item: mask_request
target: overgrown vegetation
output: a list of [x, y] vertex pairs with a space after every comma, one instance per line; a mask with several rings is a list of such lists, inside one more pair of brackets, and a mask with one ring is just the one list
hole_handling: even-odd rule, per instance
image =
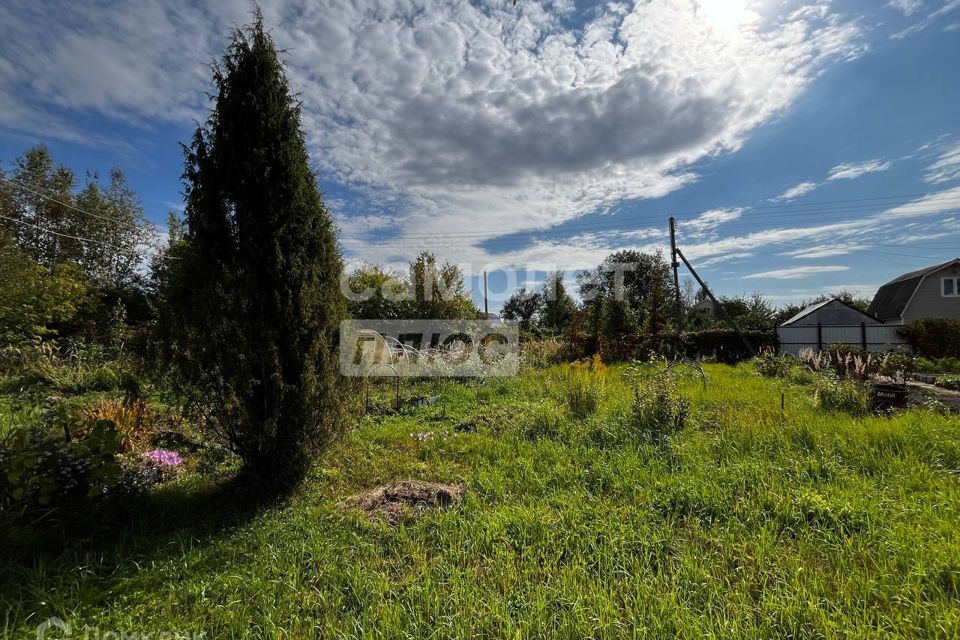
[[[357, 637], [370, 628], [388, 636], [631, 637], [639, 627], [654, 636], [820, 637], [845, 636], [951, 637], [960, 632], [959, 507], [955, 470], [960, 467], [960, 420], [917, 408], [891, 416], [854, 416], [820, 410], [806, 387], [760, 376], [749, 366], [706, 365], [707, 388], [697, 379], [673, 378], [675, 391], [690, 404], [680, 429], [655, 392], [640, 414], [643, 424], [668, 425], [668, 448], [633, 430], [634, 381], [622, 365], [605, 369], [606, 392], [588, 420], [576, 420], [558, 399], [565, 368], [553, 367], [504, 380], [403, 383], [402, 397], [440, 395], [437, 404], [368, 416], [318, 460], [303, 489], [283, 504], [252, 512], [214, 490], [219, 476], [191, 472], [156, 487], [141, 500], [123, 530], [72, 541], [49, 555], [13, 550], [0, 555], [0, 604], [7, 613], [3, 630], [8, 637], [33, 634], [38, 621], [57, 614], [76, 628], [206, 631], [207, 637], [265, 635]], [[443, 509], [429, 505], [404, 511], [394, 523], [372, 517], [351, 499], [404, 480], [421, 480], [464, 488], [463, 501]], [[393, 385], [383, 386], [372, 404], [390, 405]], [[663, 366], [637, 365], [652, 385]]]

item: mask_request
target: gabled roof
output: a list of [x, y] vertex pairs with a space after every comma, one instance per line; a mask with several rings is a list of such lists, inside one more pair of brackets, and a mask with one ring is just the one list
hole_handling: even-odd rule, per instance
[[871, 320], [877, 320], [868, 313], [862, 311], [838, 298], [831, 298], [818, 303], [813, 304], [805, 308], [781, 324], [783, 326], [791, 324], [824, 307], [833, 302], [838, 302], [843, 305], [870, 319]]
[[835, 300], [837, 298], [833, 298], [808, 306], [784, 322], [783, 322], [781, 326], [791, 324], [817, 310]]
[[880, 287], [868, 308], [868, 312], [883, 321], [902, 317], [907, 305], [920, 284], [926, 276], [960, 261], [960, 257], [946, 262], [904, 274]]

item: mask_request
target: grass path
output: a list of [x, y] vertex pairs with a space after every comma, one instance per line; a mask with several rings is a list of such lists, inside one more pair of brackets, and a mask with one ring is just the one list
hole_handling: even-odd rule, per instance
[[[207, 637], [426, 637], [594, 638], [960, 637], [960, 419], [913, 411], [891, 418], [856, 419], [817, 411], [805, 389], [758, 377], [747, 367], [712, 365], [706, 392], [693, 381], [683, 385], [694, 405], [691, 423], [668, 448], [639, 444], [622, 425], [632, 397], [619, 367], [606, 372], [606, 398], [594, 417], [577, 421], [566, 412], [556, 369], [476, 386], [449, 384], [442, 389], [443, 404], [369, 419], [324, 457], [307, 487], [285, 505], [243, 515], [207, 499], [208, 481], [192, 477], [164, 487], [125, 532], [38, 558], [7, 556], [0, 562], [0, 604], [7, 636], [35, 637], [36, 624], [54, 614], [78, 628], [137, 631], [204, 631]], [[390, 527], [342, 504], [352, 495], [387, 482], [407, 478], [465, 483], [469, 490], [462, 504]], [[786, 392], [786, 413], [780, 413], [780, 391]]]

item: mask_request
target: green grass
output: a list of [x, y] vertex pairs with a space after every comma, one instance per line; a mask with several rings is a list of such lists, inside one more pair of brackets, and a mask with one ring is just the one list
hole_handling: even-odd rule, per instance
[[[960, 419], [913, 411], [893, 417], [852, 417], [815, 408], [810, 389], [759, 377], [749, 368], [712, 365], [706, 392], [693, 380], [681, 385], [693, 404], [688, 427], [665, 447], [635, 442], [621, 425], [634, 399], [619, 367], [608, 370], [603, 400], [594, 415], [575, 419], [563, 403], [557, 369], [481, 385], [440, 384], [444, 404], [367, 419], [321, 460], [304, 490], [282, 505], [244, 513], [210, 494], [209, 480], [194, 476], [160, 488], [133, 522], [106, 534], [41, 555], [5, 554], [0, 562], [0, 628], [9, 636], [35, 637], [36, 624], [54, 614], [78, 627], [145, 632], [204, 630], [207, 637], [565, 637], [760, 638], [783, 637], [958, 637], [960, 625]], [[390, 527], [344, 505], [349, 496], [384, 483], [407, 478], [465, 482], [469, 492], [462, 504]], [[428, 431], [435, 435], [423, 442], [410, 435]], [[780, 413], [780, 391], [786, 391], [786, 412]]]

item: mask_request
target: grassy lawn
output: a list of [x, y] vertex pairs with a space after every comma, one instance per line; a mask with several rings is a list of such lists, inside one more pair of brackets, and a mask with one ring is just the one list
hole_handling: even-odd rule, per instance
[[[368, 418], [326, 455], [303, 491], [282, 505], [243, 513], [213, 491], [210, 479], [193, 475], [159, 487], [136, 519], [118, 532], [41, 556], [5, 555], [0, 562], [0, 598], [5, 636], [35, 637], [35, 626], [50, 615], [109, 631], [204, 631], [207, 637], [620, 637], [959, 637], [960, 629], [960, 419], [919, 411], [858, 419], [817, 410], [807, 388], [757, 376], [750, 366], [709, 365], [707, 390], [692, 378], [681, 385], [693, 404], [687, 427], [667, 445], [645, 444], [624, 427], [633, 397], [620, 366], [606, 371], [604, 399], [594, 415], [574, 419], [566, 407], [558, 368], [485, 384], [448, 383], [422, 393], [441, 392], [441, 404]], [[402, 478], [464, 483], [465, 499], [451, 508], [412, 515], [393, 527], [344, 503], [359, 492]]]

